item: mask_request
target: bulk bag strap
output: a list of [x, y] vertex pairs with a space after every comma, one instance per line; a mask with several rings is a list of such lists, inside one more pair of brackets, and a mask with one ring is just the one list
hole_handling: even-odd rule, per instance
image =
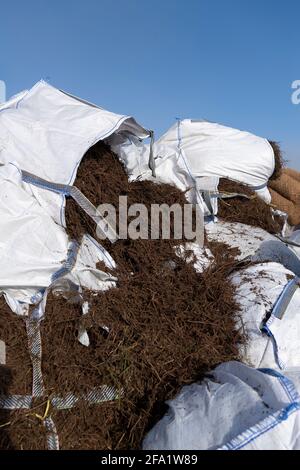
[[51, 191], [65, 196], [69, 196], [83, 209], [85, 213], [91, 217], [93, 221], [97, 224], [97, 227], [101, 232], [104, 237], [107, 238], [113, 243], [118, 239], [118, 237], [113, 227], [112, 228], [99, 212], [95, 206], [84, 195], [79, 189], [74, 186], [50, 182], [28, 172], [21, 169], [22, 176], [22, 180], [26, 183], [31, 184], [39, 188]]

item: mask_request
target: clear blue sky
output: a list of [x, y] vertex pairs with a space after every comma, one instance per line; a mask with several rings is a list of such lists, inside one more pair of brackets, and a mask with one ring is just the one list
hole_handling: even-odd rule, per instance
[[204, 118], [251, 131], [268, 138], [280, 141], [291, 166], [300, 167], [300, 105], [296, 106], [291, 103], [291, 83], [300, 78], [300, 0], [56, 0], [2, 0], [0, 4], [1, 25], [0, 30], [0, 78], [6, 82], [8, 96], [31, 86], [42, 77], [52, 84], [116, 112], [134, 115], [145, 127], [154, 128], [158, 136], [172, 125], [175, 117]]

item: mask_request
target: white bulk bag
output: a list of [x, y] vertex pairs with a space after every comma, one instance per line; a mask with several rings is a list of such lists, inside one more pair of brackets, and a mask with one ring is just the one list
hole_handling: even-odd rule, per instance
[[236, 362], [229, 362], [218, 367], [206, 378], [201, 382], [184, 387], [176, 398], [168, 402], [169, 411], [154, 427], [143, 441], [143, 450], [288, 450], [300, 450], [300, 398], [292, 380], [271, 369], [256, 370]]
[[[155, 175], [158, 180], [165, 183], [173, 184], [183, 191], [194, 187], [187, 195], [190, 202], [197, 202], [206, 214], [210, 213], [201, 196], [201, 188], [214, 192], [218, 189], [219, 178], [224, 177], [251, 186], [265, 202], [270, 203], [271, 197], [267, 187], [267, 183], [275, 168], [275, 159], [273, 149], [267, 140], [256, 136], [250, 133], [206, 121], [197, 121], [186, 119], [176, 123], [161, 137], [154, 143], [153, 150], [155, 165]], [[149, 168], [149, 145], [142, 143], [138, 146], [134, 140], [123, 133], [121, 137], [111, 136], [108, 140], [113, 149], [124, 162], [132, 179], [140, 178], [147, 179], [152, 179], [152, 173]], [[217, 199], [212, 199], [213, 213], [217, 215]]]
[[[8, 302], [13, 310], [20, 314], [19, 302], [35, 303], [34, 297], [50, 285], [62, 272], [68, 274], [68, 260], [72, 255], [72, 246], [63, 227], [57, 224], [38, 202], [29, 189], [22, 181], [21, 173], [16, 164], [0, 165], [0, 219], [1, 223], [0, 238], [0, 293], [5, 293]], [[84, 237], [82, 244], [74, 261], [74, 266], [69, 266], [71, 272], [69, 276], [72, 281], [93, 290], [102, 290], [113, 285], [109, 276], [96, 269], [96, 263], [103, 260], [110, 268], [114, 267], [113, 261], [107, 252], [90, 237]]]
[[[33, 88], [18, 95], [0, 107], [0, 163], [6, 164], [12, 161], [16, 162], [21, 169], [51, 182], [72, 185], [75, 180], [78, 167], [83, 156], [89, 148], [97, 142], [106, 138], [115, 132], [125, 131], [140, 138], [149, 137], [149, 132], [139, 125], [132, 117], [115, 114], [67, 94], [40, 80]], [[64, 212], [65, 196], [30, 185], [33, 193], [39, 202], [54, 219], [58, 223], [65, 225]]]
[[284, 370], [293, 367], [300, 368], [300, 350], [299, 346], [300, 330], [300, 289], [298, 284], [299, 280], [293, 273], [277, 263], [270, 262], [253, 265], [232, 275], [231, 279], [236, 288], [236, 298], [240, 306], [240, 321], [236, 326], [243, 329], [247, 336], [247, 342], [241, 349], [241, 354], [243, 361], [254, 367], [280, 368]]
[[258, 190], [266, 185], [275, 168], [275, 161], [273, 149], [267, 140], [256, 136], [248, 132], [242, 131], [218, 124], [205, 121], [196, 121], [188, 119], [176, 123], [155, 143], [154, 150], [157, 169], [165, 159], [177, 157], [182, 159], [188, 171], [195, 178], [205, 176], [215, 176], [227, 178], [246, 184]]

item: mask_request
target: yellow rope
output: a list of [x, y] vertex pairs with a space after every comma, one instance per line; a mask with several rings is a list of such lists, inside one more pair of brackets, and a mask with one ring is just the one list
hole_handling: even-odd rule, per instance
[[[36, 413], [30, 415], [34, 416], [42, 421], [44, 421], [48, 416], [50, 408], [51, 403], [50, 400], [47, 400], [47, 403], [45, 411], [43, 416], [40, 415]], [[11, 423], [11, 421], [8, 422], [0, 425], [0, 428], [2, 428], [10, 425]]]
[[8, 426], [12, 423], [10, 422], [6, 422], [8, 423], [5, 423], [1, 425], [0, 424], [0, 428], [2, 428], [6, 426]]
[[36, 413], [35, 412], [34, 416], [42, 421], [44, 421], [47, 417], [49, 413], [50, 408], [50, 404], [51, 404], [50, 400], [47, 400], [47, 403], [44, 415], [42, 416]]

